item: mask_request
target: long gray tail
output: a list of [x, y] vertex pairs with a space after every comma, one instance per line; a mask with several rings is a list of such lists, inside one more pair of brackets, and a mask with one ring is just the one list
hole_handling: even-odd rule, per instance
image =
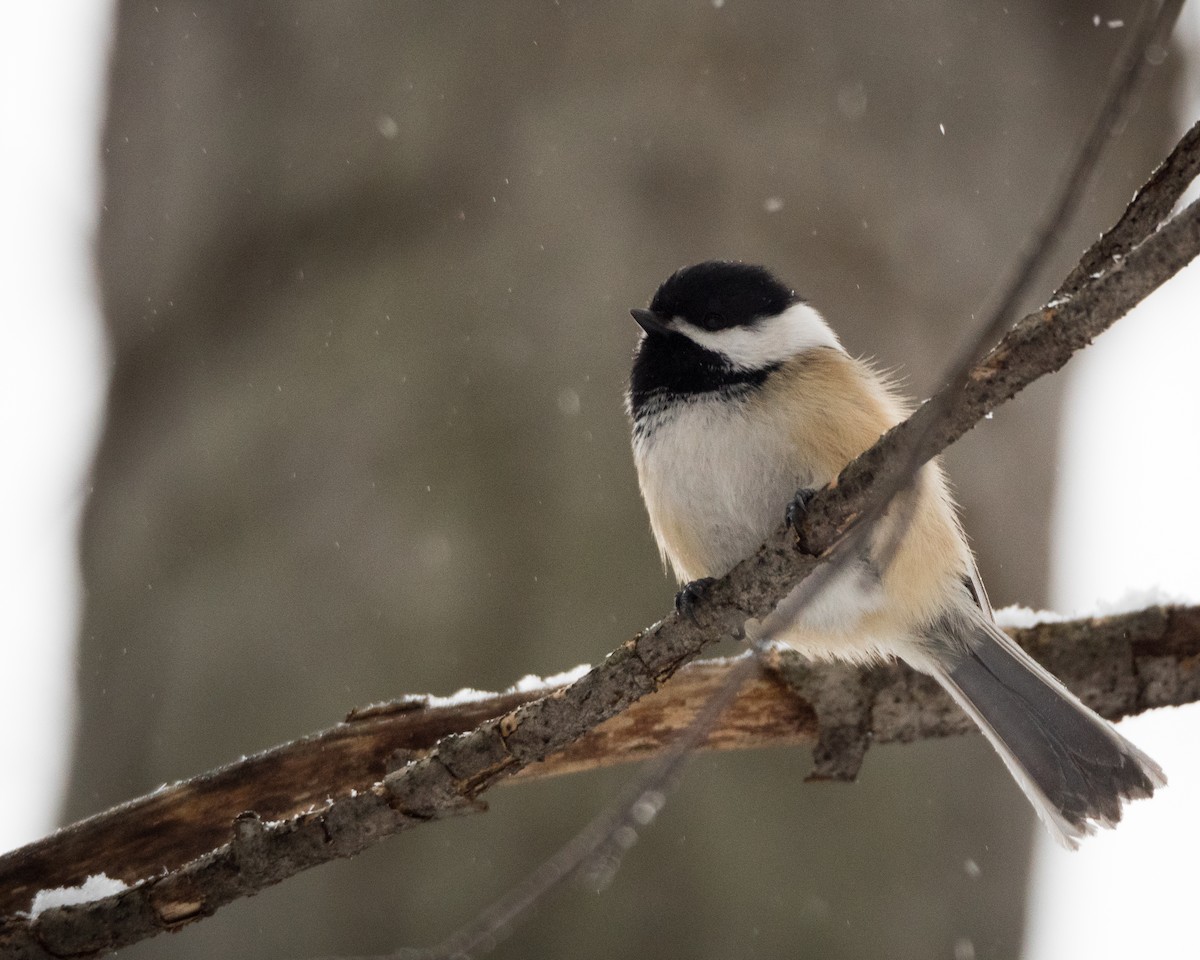
[[1160, 767], [1086, 706], [980, 613], [954, 617], [957, 646], [965, 641], [966, 653], [942, 660], [929, 670], [986, 734], [1054, 837], [1071, 850], [1098, 826], [1112, 827], [1120, 820], [1124, 801], [1148, 797], [1167, 781]]

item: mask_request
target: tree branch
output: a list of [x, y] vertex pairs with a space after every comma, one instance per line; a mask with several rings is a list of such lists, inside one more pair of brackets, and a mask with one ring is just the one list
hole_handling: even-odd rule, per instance
[[[167, 871], [136, 890], [90, 904], [46, 912], [35, 924], [15, 915], [0, 922], [0, 950], [13, 957], [61, 957], [95, 951], [98, 936], [111, 941], [115, 917], [123, 928], [174, 902], [151, 892], [162, 880], [223, 859], [210, 849], [226, 843], [232, 870], [269, 871], [278, 854], [266, 831], [286, 832], [290, 849], [313, 851], [320, 863], [333, 839], [331, 823], [353, 824], [350, 811], [333, 809], [362, 795], [385, 798], [380, 781], [399, 750], [406, 760], [429, 755], [440, 740], [545, 692], [501, 694], [458, 706], [422, 706], [420, 698], [367, 709], [332, 728], [168, 788], [78, 824], [0, 859], [0, 880], [6, 912], [28, 907], [37, 888], [78, 883], [91, 874], [104, 872], [129, 882]], [[875, 743], [906, 742], [967, 732], [974, 727], [933, 681], [897, 664], [865, 671], [838, 665], [810, 665], [790, 650], [778, 650], [768, 658], [777, 676], [760, 675], [745, 686], [704, 743], [707, 749], [741, 749], [780, 744], [814, 745], [835, 754], [856, 742], [859, 729]], [[1113, 719], [1150, 709], [1200, 700], [1200, 607], [1155, 607], [1124, 615], [1037, 625], [1011, 634], [1103, 716]], [[567, 749], [525, 769], [512, 782], [647, 759], [670, 745], [724, 680], [731, 661], [701, 661], [683, 668], [672, 682], [584, 735]], [[381, 812], [372, 802], [357, 825], [369, 834]], [[178, 925], [169, 909], [158, 913], [155, 929]], [[127, 899], [144, 901], [136, 911]], [[277, 827], [264, 821], [290, 821]]]
[[[205, 836], [222, 845], [122, 893], [85, 905], [49, 910], [33, 921], [14, 915], [0, 920], [0, 949], [4, 956], [38, 958], [93, 955], [178, 927], [318, 863], [353, 854], [389, 834], [421, 822], [481, 808], [476, 798], [488, 787], [554, 755], [658, 688], [714, 639], [737, 630], [748, 617], [763, 618], [816, 562], [797, 548], [797, 537], [782, 526], [759, 550], [711, 588], [695, 623], [673, 615], [631, 639], [574, 684], [531, 702], [498, 707], [508, 712], [438, 741], [433, 750], [390, 772], [371, 787], [329, 801], [329, 768], [324, 765], [312, 809], [282, 821], [262, 819], [270, 804], [242, 782], [258, 809]], [[963, 382], [952, 384], [945, 398], [952, 415], [930, 426], [935, 403], [927, 404], [847, 468], [834, 486], [821, 492], [809, 506], [799, 540], [814, 554], [828, 548], [899, 466], [895, 454], [914, 442], [921, 456], [934, 455], [1039, 376], [1051, 372], [1200, 253], [1200, 207], [1194, 204], [1160, 227], [1179, 194], [1172, 193], [1182, 176], [1155, 176], [1135, 199], [1119, 225], [1089, 252], [1102, 266], [1118, 250], [1121, 257], [1105, 270], [1084, 269], [1077, 289], [1071, 273], [1058, 300], [1019, 321]], [[818, 720], [817, 774], [842, 777], [856, 769], [867, 729], [881, 723], [897, 685], [916, 687], [917, 698], [895, 700], [894, 739], [911, 739], [965, 720], [937, 720], [939, 701], [919, 677], [901, 673], [872, 692], [848, 668], [827, 667], [818, 672], [785, 670], [790, 686], [811, 696]], [[1099, 690], [1124, 704], [1175, 690], [1171, 703], [1194, 698], [1196, 652], [1180, 655], [1175, 635], [1164, 632], [1141, 653], [1116, 653], [1134, 661], [1133, 701], [1126, 701], [1128, 680]], [[85, 824], [44, 841], [0, 859], [0, 882], [35, 848], [62, 852]], [[1196, 171], [1198, 145], [1194, 128], [1163, 166]], [[1162, 613], [1169, 623], [1181, 617], [1195, 636], [1196, 613], [1190, 609]], [[370, 777], [378, 771], [378, 758], [367, 760], [348, 745], [344, 763], [367, 762]], [[40, 873], [24, 877], [22, 890], [55, 882]], [[111, 876], [127, 876], [126, 868], [108, 861], [101, 869]], [[1072, 664], [1052, 662], [1050, 667], [1066, 679], [1072, 675]], [[1091, 644], [1074, 651], [1085, 662], [1095, 654]], [[147, 836], [164, 828], [162, 822], [149, 822]], [[147, 799], [117, 811], [136, 811]]]

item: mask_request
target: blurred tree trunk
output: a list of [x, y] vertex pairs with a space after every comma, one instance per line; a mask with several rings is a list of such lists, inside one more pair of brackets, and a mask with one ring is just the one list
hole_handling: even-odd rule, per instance
[[[198, 8], [121, 3], [104, 151], [106, 199], [97, 252], [113, 359], [109, 409], [83, 535], [87, 599], [79, 659], [80, 721], [66, 818], [75, 818], [236, 756], [326, 725], [351, 706], [407, 692], [490, 686], [596, 659], [668, 607], [674, 587], [660, 574], [631, 468], [620, 396], [636, 329], [625, 313], [681, 264], [715, 255], [770, 263], [828, 316], [851, 351], [873, 355], [924, 396], [961, 330], [1012, 262], [1093, 107], [1124, 32], [1106, 24], [1135, 10], [1124, 3], [1095, 27], [1090, 5], [666, 4], [564, 3], [552, 5], [219, 3]], [[806, 760], [789, 750], [697, 760], [679, 795], [603, 897], [562, 896], [499, 956], [607, 956], [947, 957], [964, 937], [984, 956], [1017, 953], [1031, 814], [986, 743], [977, 738], [871, 752], [860, 784], [816, 791], [801, 786]], [[529, 787], [519, 807], [497, 796], [490, 816], [442, 825], [284, 885], [173, 939], [129, 950], [127, 956], [208, 957], [375, 951], [437, 939], [553, 849], [622, 778], [614, 771]], [[1042, 383], [948, 457], [994, 602], [1042, 602], [1059, 383]], [[1158, 69], [1047, 278], [1055, 279], [1122, 205], [1170, 142], [1172, 69]]]

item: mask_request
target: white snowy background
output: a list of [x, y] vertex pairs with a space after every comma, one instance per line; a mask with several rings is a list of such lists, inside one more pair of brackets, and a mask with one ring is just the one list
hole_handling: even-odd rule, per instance
[[[1200, 263], [1195, 262], [1075, 359], [1069, 368], [1052, 564], [1052, 603], [1062, 613], [1094, 610], [1108, 602], [1131, 608], [1143, 606], [1141, 594], [1158, 592], [1195, 603], [1200, 597], [1200, 389], [1194, 359], [1200, 351]], [[1200, 704], [1145, 713], [1120, 724], [1123, 732], [1164, 766], [1170, 785], [1150, 803], [1132, 804], [1119, 829], [1090, 839], [1076, 854], [1067, 854], [1040, 836], [1029, 897], [1025, 960], [1198, 957], [1194, 916], [1200, 848]], [[1179, 115], [1188, 126], [1200, 116], [1200, 5], [1186, 4], [1175, 35], [1188, 53]], [[1127, 520], [1115, 519], [1130, 501], [1137, 501]], [[1194, 184], [1184, 203], [1200, 195]]]
[[[78, 618], [77, 525], [101, 411], [106, 363], [89, 253], [97, 210], [99, 137], [112, 12], [107, 2], [79, 0], [62, 4], [6, 4], [0, 14], [0, 50], [6, 142], [0, 157], [0, 281], [5, 334], [0, 352], [0, 425], [6, 450], [0, 480], [0, 619], [0, 767], [8, 788], [0, 792], [0, 852], [34, 839], [54, 827], [72, 717], [72, 648]], [[1064, 613], [1095, 611], [1107, 603], [1137, 606], [1141, 594], [1159, 591], [1195, 602], [1200, 596], [1200, 380], [1193, 371], [1200, 348], [1200, 268], [1193, 266], [1071, 364], [1055, 542], [1053, 599]], [[1123, 730], [1167, 769], [1172, 785], [1151, 803], [1134, 804], [1120, 830], [1093, 839], [1073, 855], [1040, 838], [1030, 896], [1026, 960], [1194, 957], [1194, 879], [1200, 859], [1200, 707], [1160, 711], [1124, 723]], [[1194, 52], [1181, 117], [1200, 117], [1200, 9], [1186, 7], [1179, 33]], [[1136, 496], [1135, 520], [1114, 524], [1113, 519]], [[955, 950], [965, 960], [975, 953], [964, 941]]]
[[0, 761], [6, 788], [0, 792], [0, 849], [6, 850], [42, 835], [55, 824], [73, 717], [73, 651], [80, 596], [76, 541], [79, 515], [86, 495], [87, 471], [99, 430], [105, 374], [104, 344], [90, 249], [98, 212], [99, 138], [103, 116], [112, 11], [108, 2], [69, 0], [65, 3], [7, 3], [0, 6], [0, 70], [5, 138], [0, 158], [0, 310], [5, 334], [0, 349], [0, 436], [3, 440], [0, 475]]

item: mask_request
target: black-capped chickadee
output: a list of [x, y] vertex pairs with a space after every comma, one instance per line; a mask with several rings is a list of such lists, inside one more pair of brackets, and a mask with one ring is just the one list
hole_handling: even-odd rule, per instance
[[[762, 267], [714, 260], [681, 269], [660, 285], [648, 308], [631, 311], [643, 331], [635, 353], [628, 397], [638, 481], [661, 554], [683, 583], [722, 576], [761, 544], [782, 520], [796, 492], [823, 487], [909, 411], [885, 379], [865, 362], [850, 357], [819, 313]], [[1166, 780], [1158, 765], [1083, 704], [997, 627], [940, 466], [935, 460], [922, 468], [915, 482], [911, 511], [889, 563], [877, 562], [871, 550], [847, 567], [783, 629], [781, 638], [808, 657], [864, 663], [897, 657], [937, 679], [988, 737], [1054, 837], [1071, 849], [1098, 825], [1115, 826], [1125, 800], [1147, 797]], [[887, 518], [874, 536], [873, 551], [884, 543]]]

